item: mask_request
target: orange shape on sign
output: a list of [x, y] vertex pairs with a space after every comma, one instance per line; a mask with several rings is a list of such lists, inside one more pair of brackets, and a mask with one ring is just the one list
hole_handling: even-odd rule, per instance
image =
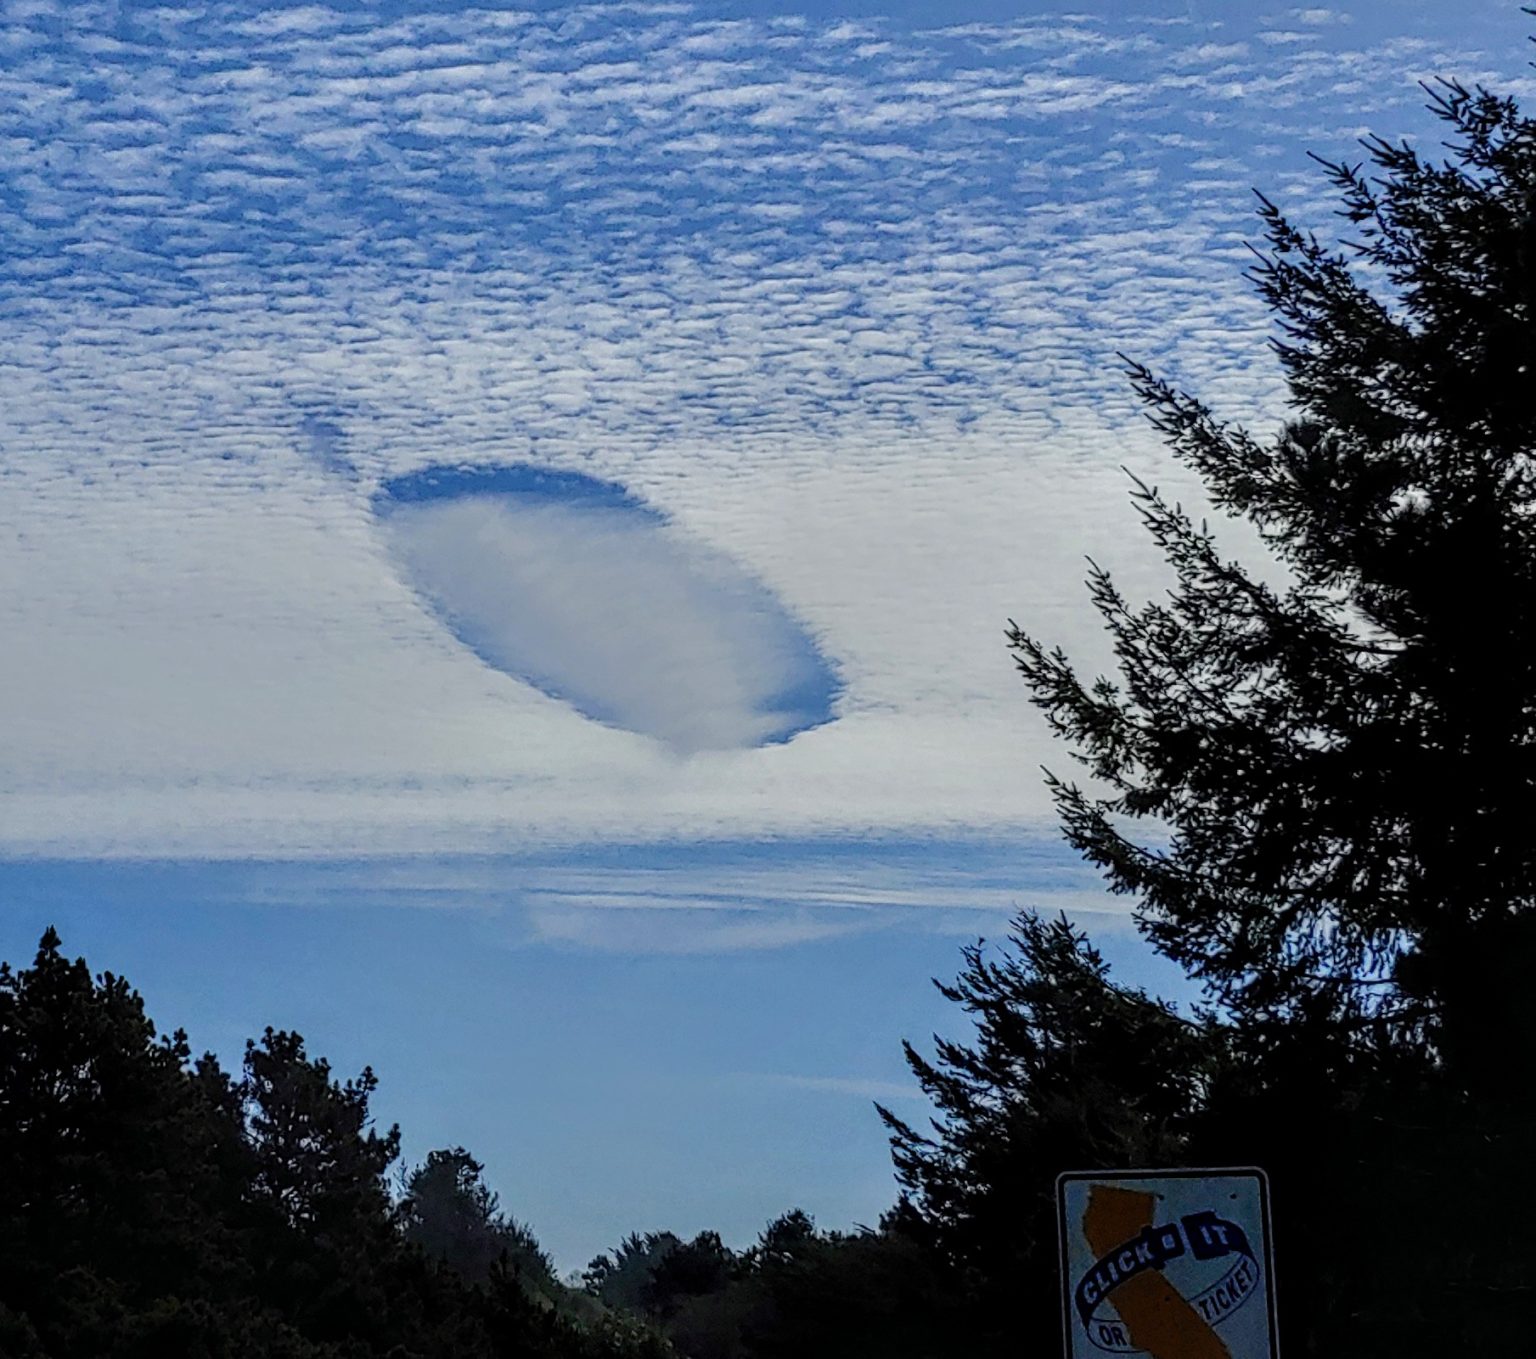
[[[1133, 1346], [1156, 1359], [1232, 1359], [1228, 1347], [1188, 1300], [1175, 1290], [1160, 1270], [1151, 1270], [1123, 1280], [1112, 1289], [1112, 1301]], [[1102, 1257], [1152, 1225], [1156, 1199], [1154, 1194], [1105, 1185], [1092, 1186], [1081, 1229], [1095, 1254]]]

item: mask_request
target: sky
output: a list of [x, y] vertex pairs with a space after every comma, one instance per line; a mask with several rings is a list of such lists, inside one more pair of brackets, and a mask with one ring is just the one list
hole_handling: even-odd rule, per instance
[[[1316, 154], [1351, 158], [1366, 132], [1434, 141], [1419, 82], [1444, 74], [1531, 98], [1526, 17], [1504, 0], [1415, 0], [1309, 8], [1187, 0], [1104, 3], [773, 3], [166, 5], [0, 3], [0, 956], [22, 961], [51, 921], [70, 950], [132, 979], [161, 1023], [230, 1058], [267, 1024], [298, 1029], [341, 1070], [376, 1067], [380, 1118], [402, 1122], [408, 1157], [462, 1142], [567, 1270], [632, 1230], [717, 1228], [738, 1245], [794, 1204], [830, 1227], [873, 1221], [895, 1195], [873, 1099], [922, 1115], [898, 1044], [964, 1028], [927, 981], [955, 974], [963, 942], [1001, 936], [1016, 909], [1067, 910], [1131, 980], [1180, 997], [1188, 988], [1138, 941], [1128, 911], [1059, 845], [1039, 766], [1070, 772], [1014, 675], [1002, 634], [1011, 617], [1095, 673], [1112, 663], [1080, 583], [1090, 555], [1140, 598], [1165, 583], [1127, 497], [1127, 471], [1204, 504], [1144, 424], [1115, 355], [1143, 360], [1261, 435], [1284, 418], [1265, 316], [1245, 280], [1256, 187], [1325, 237], [1338, 227]], [[1257, 563], [1251, 535], [1231, 525], [1231, 552]]]

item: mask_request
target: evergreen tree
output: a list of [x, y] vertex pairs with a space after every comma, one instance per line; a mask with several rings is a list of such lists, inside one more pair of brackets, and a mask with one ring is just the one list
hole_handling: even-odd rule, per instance
[[813, 1249], [818, 1237], [813, 1218], [802, 1209], [796, 1208], [783, 1214], [768, 1224], [760, 1234], [757, 1244], [747, 1253], [747, 1263], [750, 1268], [758, 1270], [776, 1265], [787, 1264], [802, 1258]]
[[399, 1219], [406, 1239], [441, 1261], [467, 1282], [486, 1282], [498, 1262], [505, 1259], [507, 1269], [535, 1291], [551, 1297], [558, 1291], [552, 1263], [528, 1228], [501, 1212], [497, 1195], [484, 1183], [482, 1164], [461, 1147], [434, 1151], [406, 1177]]
[[653, 1265], [644, 1297], [647, 1308], [658, 1317], [669, 1319], [690, 1299], [720, 1292], [727, 1286], [734, 1274], [738, 1263], [734, 1253], [724, 1245], [718, 1233], [707, 1229], [689, 1241], [680, 1241], [660, 1255]]
[[805, 1359], [810, 1356], [876, 1355], [884, 1359], [937, 1359], [976, 1354], [974, 1320], [935, 1254], [915, 1238], [883, 1225], [879, 1231], [817, 1232], [809, 1216], [796, 1210], [769, 1224], [751, 1255], [752, 1271], [736, 1286], [751, 1302], [740, 1315], [741, 1352], [749, 1359]]
[[586, 1284], [620, 1308], [649, 1319], [683, 1359], [838, 1359], [850, 1355], [882, 1356], [886, 1359], [940, 1359], [977, 1352], [971, 1338], [976, 1329], [951, 1274], [917, 1235], [883, 1223], [879, 1231], [820, 1232], [807, 1214], [796, 1208], [768, 1224], [753, 1247], [737, 1255], [723, 1246], [717, 1233], [704, 1232], [687, 1242], [668, 1232], [629, 1236], [616, 1252], [598, 1257], [586, 1274]]
[[1226, 1035], [1210, 1018], [1191, 1022], [1166, 1004], [1113, 982], [1102, 956], [1066, 921], [1023, 915], [1015, 923], [1012, 949], [990, 951], [979, 944], [965, 949], [963, 974], [940, 992], [971, 1015], [977, 1032], [972, 1045], [937, 1039], [934, 1061], [904, 1043], [908, 1063], [936, 1111], [930, 1132], [922, 1132], [882, 1107], [904, 1200], [888, 1225], [894, 1232], [937, 1252], [970, 1296], [967, 1347], [983, 1354], [1013, 1353], [1021, 1333], [1056, 1335], [1058, 1312], [1054, 1177], [1067, 1168], [1176, 1164], [1184, 1157], [1202, 1100], [1221, 1064]]
[[[377, 1084], [371, 1072], [341, 1083], [296, 1034], [273, 1030], [248, 1047], [238, 1080], [209, 1056], [193, 1061], [184, 1034], [161, 1038], [126, 980], [65, 959], [57, 934], [50, 929], [29, 969], [0, 964], [0, 1356], [11, 1359], [359, 1359], [666, 1359], [668, 1347], [647, 1328], [601, 1312], [581, 1318], [533, 1294], [506, 1250], [476, 1288], [408, 1243], [384, 1185], [397, 1151], [399, 1133], [374, 1131], [368, 1104]], [[494, 1214], [489, 1214], [517, 1243], [527, 1234]]]
[[586, 1290], [607, 1305], [664, 1321], [671, 1319], [689, 1299], [723, 1291], [734, 1276], [740, 1262], [715, 1231], [704, 1231], [688, 1242], [669, 1231], [629, 1234], [612, 1254], [602, 1254], [591, 1261], [581, 1277]]
[[592, 1295], [611, 1307], [635, 1313], [649, 1310], [654, 1295], [653, 1276], [663, 1260], [684, 1243], [671, 1231], [630, 1233], [613, 1252], [600, 1254], [591, 1261], [582, 1275], [583, 1286]]
[[138, 996], [120, 976], [93, 977], [83, 961], [65, 958], [57, 933], [46, 931], [31, 967], [18, 971], [0, 963], [0, 1334], [17, 1353], [114, 1352], [119, 1338], [136, 1335], [144, 1342], [163, 1329], [178, 1330], [183, 1299], [218, 1287], [231, 1246], [230, 1225], [221, 1219], [219, 1183], [209, 1155], [217, 1140], [216, 1113], [183, 1074], [189, 1054], [184, 1034], [159, 1037]]
[[[1225, 1007], [1256, 1020], [1320, 1014], [1426, 1041], [1470, 1089], [1495, 1090], [1509, 1049], [1531, 1053], [1536, 1021], [1520, 995], [1536, 954], [1536, 843], [1527, 826], [1536, 795], [1536, 204], [1536, 127], [1510, 100], [1446, 84], [1432, 106], [1456, 136], [1449, 162], [1433, 162], [1410, 146], [1367, 141], [1368, 166], [1329, 165], [1354, 242], [1334, 249], [1296, 228], [1267, 200], [1261, 207], [1269, 248], [1252, 275], [1280, 325], [1279, 353], [1296, 417], [1268, 442], [1216, 420], [1205, 406], [1137, 365], [1130, 375], [1174, 454], [1198, 473], [1216, 506], [1252, 521], [1291, 577], [1274, 588], [1219, 554], [1213, 533], [1149, 487], [1136, 490], [1140, 512], [1176, 576], [1168, 600], [1136, 607], [1096, 568], [1089, 588], [1116, 646], [1122, 678], [1084, 683], [1063, 656], [1016, 627], [1010, 639], [1034, 699], [1096, 780], [1094, 791], [1052, 780], [1067, 838], [1138, 904], [1151, 941], [1205, 982]], [[1134, 836], [1138, 819], [1169, 832]]]
[[[1037, 924], [1021, 923], [1019, 977], [987, 971], [976, 954], [953, 997], [977, 1011], [982, 1044], [912, 1065], [947, 1117], [931, 1142], [892, 1120], [898, 1166], [914, 1191], [913, 1211], [946, 1241], [965, 1240], [973, 1205], [1010, 1202], [1009, 1176], [1033, 1177], [1037, 1194], [1068, 1164], [1123, 1164], [1123, 1150], [1090, 1134], [1089, 1121], [1124, 1112], [1143, 1160], [1265, 1161], [1274, 1176], [1279, 1233], [1303, 1352], [1381, 1354], [1454, 1348], [1478, 1353], [1517, 1344], [1528, 1321], [1536, 1197], [1523, 1158], [1536, 1122], [1536, 1020], [1524, 992], [1536, 961], [1536, 844], [1527, 827], [1536, 794], [1536, 128], [1510, 100], [1448, 82], [1432, 92], [1432, 109], [1452, 130], [1448, 160], [1372, 138], [1362, 165], [1326, 164], [1351, 240], [1330, 247], [1260, 200], [1268, 247], [1251, 276], [1280, 326], [1276, 350], [1291, 391], [1293, 418], [1270, 440], [1218, 420], [1203, 403], [1136, 364], [1129, 375], [1175, 456], [1196, 472], [1219, 509], [1252, 522], [1287, 573], [1277, 586], [1221, 555], [1213, 532], [1152, 488], [1137, 484], [1137, 507], [1175, 577], [1166, 600], [1134, 604], [1095, 566], [1088, 587], [1114, 643], [1120, 676], [1083, 680], [1064, 654], [1014, 626], [1009, 639], [1034, 700], [1092, 778], [1089, 787], [1050, 778], [1067, 839], [1137, 904], [1138, 921], [1154, 945], [1201, 981], [1222, 1022], [1184, 1053], [1127, 1034], [1112, 1079], [1096, 1091], [1073, 1080], [1054, 1116], [1084, 1124], [1072, 1145], [1011, 1144], [1013, 1119], [1048, 1104], [1061, 1046], [1039, 1046], [1041, 1004], [1072, 993]], [[1196, 1098], [1168, 1146], [1128, 1063], [1138, 1057]], [[1111, 1014], [1124, 998], [1104, 986], [1091, 1003]], [[986, 1255], [989, 1279], [1009, 1261], [995, 1248]]]
[[265, 1299], [294, 1317], [301, 1330], [327, 1342], [355, 1336], [381, 1338], [388, 1331], [391, 1290], [388, 1270], [396, 1244], [386, 1174], [398, 1153], [400, 1130], [374, 1131], [368, 1104], [378, 1082], [367, 1067], [357, 1078], [338, 1083], [324, 1058], [310, 1058], [301, 1035], [267, 1028], [260, 1042], [247, 1041], [240, 1087], [248, 1155], [247, 1194], [252, 1229], [248, 1248], [258, 1271], [258, 1286]]
[[337, 1083], [325, 1058], [309, 1058], [301, 1035], [268, 1027], [260, 1042], [247, 1041], [242, 1089], [253, 1156], [252, 1173], [256, 1197], [290, 1227], [321, 1231], [360, 1219], [377, 1220], [388, 1215], [386, 1172], [398, 1155], [400, 1136], [398, 1126], [381, 1135], [373, 1130], [369, 1104], [378, 1082], [370, 1067], [346, 1083]]
[[[1329, 166], [1357, 243], [1331, 251], [1264, 204], [1270, 250], [1255, 279], [1283, 327], [1278, 349], [1298, 418], [1268, 446], [1215, 422], [1201, 405], [1139, 369], [1134, 376], [1174, 450], [1200, 473], [1219, 505], [1251, 518], [1294, 575], [1288, 590], [1267, 590], [1217, 556], [1210, 536], [1150, 492], [1142, 507], [1179, 577], [1171, 605], [1131, 609], [1101, 574], [1093, 586], [1120, 653], [1126, 688], [1079, 687], [1061, 657], [1016, 633], [1020, 663], [1037, 699], [1112, 791], [1101, 799], [1058, 786], [1067, 834], [1121, 889], [1138, 893], [1148, 934], [1245, 1019], [1256, 1054], [1279, 1019], [1288, 1042], [1303, 1028], [1315, 1053], [1326, 1037], [1379, 1079], [1366, 1107], [1376, 1131], [1342, 1175], [1388, 1164], [1449, 1245], [1433, 1271], [1405, 1264], [1403, 1305], [1388, 1311], [1417, 1342], [1507, 1341], [1536, 1256], [1517, 1224], [1536, 1210], [1522, 1158], [1536, 1122], [1536, 1018], [1524, 995], [1536, 960], [1536, 846], [1528, 827], [1536, 786], [1536, 127], [1511, 100], [1448, 83], [1432, 105], [1454, 134], [1449, 162], [1433, 162], [1409, 146], [1367, 142], [1369, 167]], [[1168, 845], [1136, 845], [1115, 823], [1146, 815], [1173, 826]], [[1422, 1055], [1421, 1071], [1406, 1070], [1392, 1046]]]

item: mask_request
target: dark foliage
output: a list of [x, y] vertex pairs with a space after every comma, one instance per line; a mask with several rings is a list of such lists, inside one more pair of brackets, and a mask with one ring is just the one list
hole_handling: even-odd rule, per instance
[[952, 1276], [921, 1242], [889, 1226], [879, 1231], [822, 1234], [806, 1238], [793, 1250], [760, 1253], [756, 1268], [757, 1306], [743, 1321], [744, 1353], [754, 1359], [801, 1359], [805, 1356], [879, 1355], [891, 1359], [945, 1359], [974, 1354], [972, 1319], [962, 1302]]
[[1198, 473], [1217, 507], [1253, 522], [1287, 573], [1278, 587], [1219, 554], [1213, 532], [1146, 485], [1134, 498], [1175, 579], [1166, 599], [1137, 606], [1096, 566], [1088, 588], [1114, 642], [1119, 678], [1080, 679], [1065, 656], [1015, 626], [1010, 640], [1033, 699], [1091, 776], [1090, 787], [1050, 778], [1067, 840], [1136, 903], [1143, 933], [1205, 986], [1211, 1008], [1191, 1021], [1111, 982], [1084, 938], [1027, 916], [999, 961], [973, 949], [948, 996], [974, 1015], [978, 1038], [908, 1060], [940, 1112], [930, 1135], [887, 1115], [912, 1229], [965, 1269], [991, 1353], [1051, 1325], [1049, 1194], [1060, 1170], [1138, 1164], [1265, 1164], [1274, 1184], [1284, 1333], [1289, 1353], [1374, 1355], [1518, 1349], [1536, 1313], [1536, 1194], [1524, 1158], [1536, 1126], [1536, 1018], [1527, 997], [1536, 955], [1536, 647], [1536, 125], [1507, 100], [1449, 83], [1433, 92], [1433, 109], [1452, 129], [1448, 161], [1371, 139], [1365, 165], [1327, 165], [1353, 240], [1331, 249], [1261, 201], [1268, 247], [1251, 276], [1276, 317], [1295, 418], [1268, 442], [1219, 421], [1197, 400], [1135, 364], [1129, 375], [1174, 454]]
[[434, 1155], [411, 1181], [423, 1192], [446, 1165], [497, 1238], [496, 1258], [451, 1258], [411, 1242], [436, 1221], [425, 1191], [399, 1211], [387, 1192], [386, 1174], [398, 1151], [398, 1131], [375, 1131], [368, 1108], [376, 1083], [371, 1071], [340, 1083], [296, 1034], [271, 1030], [247, 1048], [238, 1080], [207, 1056], [194, 1063], [183, 1034], [161, 1039], [126, 981], [64, 958], [57, 935], [49, 930], [30, 969], [0, 965], [0, 1355], [54, 1359], [332, 1359], [527, 1356], [531, 1359], [662, 1359], [668, 1347], [648, 1330], [588, 1304], [579, 1319], [549, 1295], [556, 1288], [536, 1243], [475, 1193], [479, 1166], [459, 1150]]
[[[1254, 523], [1292, 577], [1279, 589], [1218, 555], [1213, 533], [1149, 488], [1138, 489], [1139, 510], [1177, 577], [1167, 601], [1136, 608], [1096, 569], [1089, 585], [1120, 657], [1121, 681], [1081, 682], [1064, 657], [1016, 628], [1010, 636], [1036, 701], [1105, 793], [1053, 782], [1067, 836], [1123, 892], [1136, 893], [1147, 934], [1233, 1010], [1259, 1019], [1329, 1011], [1348, 1021], [1378, 1020], [1403, 1039], [1423, 1039], [1471, 1085], [1498, 1080], [1487, 1037], [1534, 1033], [1513, 985], [1536, 957], [1536, 842], [1526, 831], [1536, 778], [1536, 319], [1536, 129], [1509, 101], [1448, 85], [1433, 106], [1457, 137], [1451, 162], [1434, 164], [1407, 146], [1367, 142], [1371, 168], [1329, 166], [1357, 242], [1332, 251], [1263, 203], [1269, 248], [1252, 276], [1280, 322], [1279, 351], [1297, 418], [1269, 443], [1216, 421], [1204, 406], [1137, 366], [1131, 376], [1174, 454], [1199, 473], [1215, 504]], [[1172, 828], [1171, 838], [1132, 839], [1129, 824], [1148, 818]]]
[[706, 1231], [687, 1243], [668, 1231], [629, 1236], [615, 1252], [597, 1258], [583, 1277], [590, 1292], [615, 1306], [630, 1308], [653, 1319], [679, 1354], [695, 1359], [797, 1359], [869, 1354], [898, 1359], [942, 1359], [969, 1353], [970, 1326], [950, 1272], [926, 1245], [892, 1224], [851, 1234], [818, 1232], [808, 1214], [794, 1209], [768, 1225], [753, 1248], [738, 1255], [722, 1245], [716, 1233]]
[[466, 1282], [483, 1283], [499, 1268], [520, 1280], [532, 1293], [553, 1302], [561, 1295], [552, 1264], [529, 1228], [501, 1212], [497, 1195], [483, 1182], [483, 1165], [462, 1147], [434, 1151], [405, 1178], [398, 1220], [407, 1240], [444, 1264]]
[[975, 1046], [939, 1040], [933, 1062], [906, 1043], [907, 1060], [938, 1113], [930, 1132], [919, 1131], [883, 1108], [899, 1179], [908, 1196], [894, 1218], [908, 1237], [934, 1247], [963, 1282], [973, 1305], [973, 1341], [983, 1353], [1009, 1353], [1024, 1331], [1056, 1336], [1058, 1310], [1054, 1177], [1068, 1167], [1122, 1168], [1181, 1162], [1186, 1154], [1193, 1123], [1224, 1052], [1225, 1033], [1211, 1020], [1192, 1022], [1145, 993], [1114, 984], [1100, 954], [1064, 919], [1051, 922], [1027, 914], [1016, 921], [1015, 951], [989, 956], [981, 945], [965, 949], [965, 970], [956, 982], [939, 990], [974, 1018]]

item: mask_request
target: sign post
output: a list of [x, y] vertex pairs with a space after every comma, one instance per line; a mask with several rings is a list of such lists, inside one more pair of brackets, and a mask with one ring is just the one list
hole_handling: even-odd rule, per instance
[[1257, 1168], [1068, 1173], [1059, 1177], [1057, 1192], [1067, 1359], [1104, 1359], [1116, 1355], [1147, 1355], [1154, 1359], [1278, 1359], [1267, 1176]]

